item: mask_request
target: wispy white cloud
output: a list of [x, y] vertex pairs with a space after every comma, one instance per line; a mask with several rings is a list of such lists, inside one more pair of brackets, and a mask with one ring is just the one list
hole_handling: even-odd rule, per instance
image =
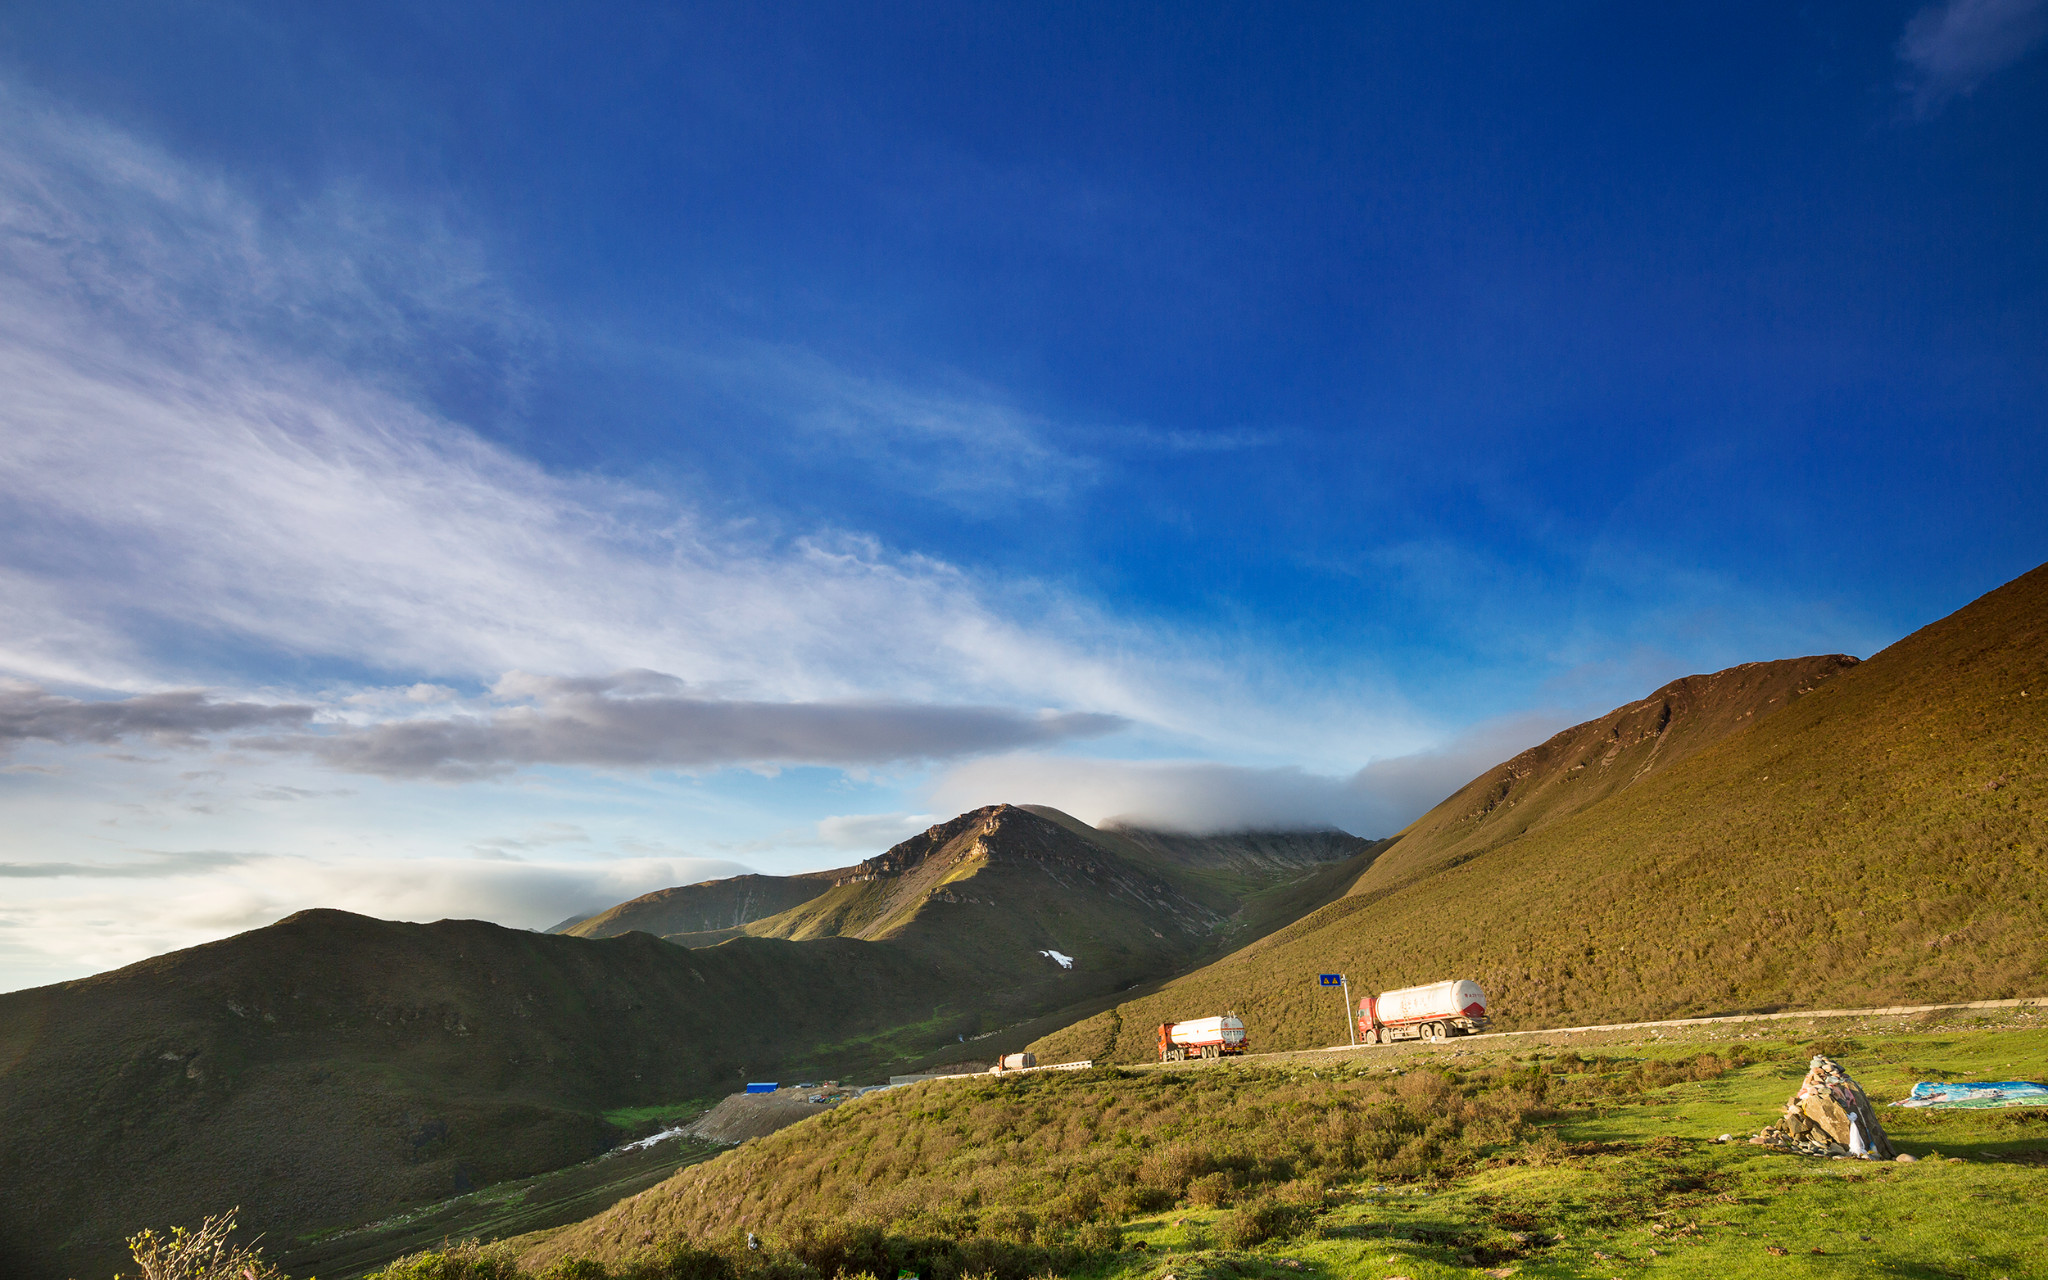
[[[984, 585], [951, 565], [829, 530], [790, 539], [712, 523], [668, 497], [598, 477], [552, 475], [438, 414], [384, 359], [387, 348], [469, 348], [485, 298], [473, 250], [444, 234], [416, 242], [337, 196], [279, 226], [232, 191], [123, 136], [0, 99], [0, 385], [0, 500], [6, 547], [0, 571], [0, 669], [58, 684], [145, 687], [162, 682], [165, 652], [219, 649], [482, 682], [512, 668], [573, 673], [639, 667], [675, 672], [695, 685], [772, 700], [879, 698], [1069, 705], [1133, 715], [1145, 694], [1092, 648], [1127, 639], [1083, 606], [1028, 583], [1003, 583], [1007, 610], [992, 608]], [[841, 383], [825, 401], [858, 407], [862, 430], [912, 431], [983, 458], [1031, 453], [1033, 434], [970, 404]]]
[[1908, 21], [1898, 45], [1898, 55], [1908, 71], [1902, 86], [1919, 114], [1932, 114], [1951, 98], [1972, 93], [1989, 77], [2023, 60], [2048, 40], [2048, 0], [1952, 0], [1923, 8]]
[[[317, 701], [304, 673], [340, 670], [390, 687], [340, 690], [354, 713], [395, 720], [519, 670], [570, 675], [638, 668], [672, 673], [706, 698], [767, 704], [872, 702], [1114, 715], [1167, 739], [1339, 756], [1423, 732], [1394, 697], [1351, 668], [1340, 700], [1233, 638], [1212, 640], [1121, 618], [1044, 582], [985, 577], [839, 529], [794, 536], [711, 520], [676, 497], [600, 476], [552, 474], [442, 414], [392, 350], [432, 350], [514, 372], [550, 342], [489, 280], [480, 250], [429, 218], [407, 218], [337, 193], [281, 215], [264, 212], [232, 187], [124, 136], [0, 95], [0, 381], [11, 393], [0, 401], [0, 670], [50, 687], [157, 691], [169, 684], [263, 685], [271, 672], [294, 673], [280, 701]], [[959, 450], [965, 464], [1078, 476], [1037, 419], [974, 391], [908, 392], [788, 355], [788, 412], [823, 414], [818, 430], [864, 432]], [[1163, 447], [1251, 447], [1254, 437], [1171, 437]]]
[[25, 879], [156, 879], [173, 876], [203, 873], [224, 867], [243, 865], [249, 861], [249, 855], [216, 851], [184, 851], [172, 853], [149, 853], [137, 859], [114, 862], [0, 862], [0, 878]]
[[942, 819], [935, 813], [890, 813], [881, 814], [834, 815], [819, 820], [816, 824], [817, 837], [823, 843], [837, 849], [880, 852], [926, 829]]
[[1054, 500], [1099, 478], [1102, 467], [1087, 454], [1061, 446], [1051, 422], [1011, 402], [997, 390], [955, 377], [951, 388], [911, 388], [889, 379], [853, 373], [807, 352], [759, 348], [742, 360], [720, 362], [730, 372], [744, 371], [756, 402], [778, 407], [808, 448], [828, 447], [837, 460], [857, 462], [898, 489], [972, 512], [994, 505], [1008, 509], [1021, 499]]

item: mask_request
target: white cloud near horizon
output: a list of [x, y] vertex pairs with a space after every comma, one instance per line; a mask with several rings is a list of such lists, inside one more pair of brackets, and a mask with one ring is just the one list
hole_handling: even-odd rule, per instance
[[1908, 21], [1898, 45], [1898, 55], [1910, 73], [1902, 88], [1909, 94], [1917, 112], [1930, 115], [1951, 98], [1972, 93], [1989, 77], [2023, 60], [2048, 39], [2048, 0], [1950, 0], [1923, 8]]
[[[514, 927], [545, 929], [570, 916], [589, 914], [655, 889], [748, 873], [745, 864], [710, 858], [628, 858], [600, 862], [358, 857], [344, 862], [274, 854], [203, 852], [145, 854], [133, 861], [78, 867], [0, 863], [0, 875], [13, 887], [0, 903], [0, 990], [117, 967], [195, 942], [265, 926], [301, 910], [324, 906], [394, 920], [425, 922], [443, 918], [487, 919]], [[45, 891], [32, 896], [24, 892], [32, 878]], [[124, 887], [148, 880], [147, 893]]]
[[1327, 825], [1372, 838], [1394, 834], [1478, 775], [1565, 727], [1561, 717], [1528, 716], [1490, 722], [1456, 737], [1442, 748], [1373, 761], [1350, 775], [1322, 775], [1296, 767], [1258, 768], [1208, 761], [1131, 761], [1014, 754], [980, 758], [949, 769], [931, 789], [933, 809], [950, 813], [998, 802], [1048, 804], [1094, 825], [1117, 823], [1202, 834], [1249, 829], [1297, 829]]

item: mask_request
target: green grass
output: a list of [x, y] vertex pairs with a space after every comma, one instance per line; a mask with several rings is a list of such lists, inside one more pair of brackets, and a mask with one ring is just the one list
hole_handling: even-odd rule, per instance
[[[826, 1061], [859, 1049], [881, 1063], [904, 1059], [937, 1043], [939, 1052], [946, 1053], [959, 1048], [959, 1041], [949, 1041], [948, 1037], [959, 1034], [954, 1028], [962, 1024], [963, 1012], [953, 1006], [943, 1005], [935, 1008], [931, 1017], [917, 1021], [877, 1028], [866, 1033], [848, 1036], [827, 1044], [819, 1044], [806, 1053], [809, 1060]], [[979, 1021], [974, 1019], [975, 1030], [979, 1028]]]
[[[2048, 1216], [2029, 1211], [2048, 1190], [2048, 1110], [1918, 1112], [1883, 1107], [1924, 1076], [2041, 1078], [2048, 1066], [2048, 1032], [2020, 1014], [1984, 1025], [1765, 1038], [1510, 1047], [1393, 1055], [1383, 1050], [1286, 1060], [927, 1084], [866, 1099], [690, 1169], [635, 1200], [523, 1248], [528, 1273], [575, 1263], [578, 1277], [664, 1277], [646, 1246], [657, 1241], [729, 1250], [737, 1230], [757, 1231], [770, 1246], [762, 1255], [733, 1254], [737, 1269], [783, 1280], [904, 1264], [935, 1280], [986, 1271], [1006, 1280], [1047, 1273], [1082, 1280], [1220, 1280], [1287, 1275], [1362, 1278], [1658, 1274], [1682, 1277], [2036, 1276], [2048, 1251]], [[1822, 1160], [1776, 1153], [1740, 1140], [1776, 1116], [1819, 1050], [1836, 1055], [1872, 1094], [1898, 1147], [1921, 1158], [1914, 1164]]]
[[[1316, 1272], [1345, 1277], [1469, 1277], [1503, 1266], [1532, 1279], [1636, 1272], [1708, 1280], [1739, 1277], [2035, 1276], [2048, 1235], [2038, 1224], [2014, 1222], [2041, 1193], [2040, 1176], [2011, 1168], [1940, 1165], [1785, 1170], [1786, 1157], [1722, 1155], [1725, 1149], [1673, 1146], [1661, 1151], [1566, 1157], [1558, 1167], [1491, 1170], [1443, 1190], [1404, 1188], [1356, 1193], [1318, 1219], [1314, 1234], [1265, 1249], [1267, 1266], [1282, 1256], [1304, 1261]], [[1101, 1260], [1089, 1274], [1120, 1277], [1150, 1274], [1152, 1259], [1165, 1255], [1167, 1268], [1185, 1275], [1176, 1253], [1206, 1271], [1231, 1257], [1212, 1251], [1229, 1212], [1208, 1210], [1132, 1223], [1125, 1238], [1152, 1246], [1139, 1266], [1121, 1256]], [[1704, 1183], [1711, 1191], [1659, 1196], [1658, 1185]], [[1930, 1201], [1968, 1207], [1972, 1219], [1930, 1210]], [[1532, 1250], [1525, 1240], [1539, 1233], [1548, 1243]]]
[[449, 1240], [477, 1239], [490, 1241], [566, 1225], [662, 1181], [679, 1169], [712, 1157], [719, 1149], [713, 1144], [674, 1138], [650, 1148], [613, 1155], [528, 1178], [505, 1182], [358, 1227], [314, 1233], [293, 1243], [278, 1255], [294, 1274], [316, 1274], [328, 1280], [351, 1280], [403, 1256], [439, 1247]]
[[677, 1102], [616, 1108], [605, 1111], [602, 1116], [609, 1125], [628, 1133], [635, 1133], [653, 1126], [662, 1126], [681, 1122], [709, 1110], [719, 1099], [714, 1097], [686, 1099]]
[[560, 932], [587, 938], [611, 937], [636, 930], [659, 936], [730, 929], [793, 908], [831, 889], [831, 873], [813, 873], [801, 876], [786, 877], [751, 874], [659, 890], [615, 906], [574, 923]]

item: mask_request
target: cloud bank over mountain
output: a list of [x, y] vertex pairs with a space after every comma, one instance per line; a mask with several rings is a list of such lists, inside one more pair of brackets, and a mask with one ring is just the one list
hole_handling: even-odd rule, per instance
[[1321, 775], [1296, 767], [1250, 767], [1210, 761], [1133, 761], [1041, 756], [1005, 756], [972, 761], [949, 770], [936, 786], [930, 801], [936, 810], [968, 809], [1006, 795], [1052, 805], [1094, 824], [1118, 823], [1199, 833], [1329, 826], [1376, 838], [1394, 833], [1478, 774], [1548, 736], [1568, 721], [1561, 717], [1521, 717], [1485, 725], [1459, 736], [1443, 748], [1377, 760], [1346, 776]]

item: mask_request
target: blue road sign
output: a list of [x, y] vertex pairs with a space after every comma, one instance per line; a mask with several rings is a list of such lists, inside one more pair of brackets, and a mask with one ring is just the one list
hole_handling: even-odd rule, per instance
[[1336, 974], [1320, 974], [1319, 979], [1319, 984], [1326, 987], [1342, 985], [1343, 981], [1342, 975]]

